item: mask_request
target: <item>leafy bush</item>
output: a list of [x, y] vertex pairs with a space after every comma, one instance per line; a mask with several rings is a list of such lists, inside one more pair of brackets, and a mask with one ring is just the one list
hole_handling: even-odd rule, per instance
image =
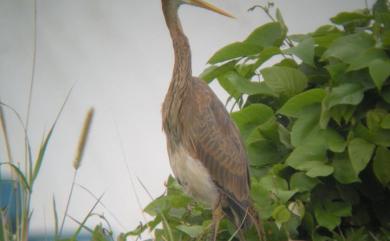
[[[252, 180], [252, 199], [265, 224], [268, 240], [300, 239], [317, 241], [334, 240], [390, 240], [390, 98], [390, 20], [389, 1], [378, 0], [371, 10], [366, 9], [353, 12], [342, 12], [330, 19], [333, 24], [320, 27], [312, 33], [288, 36], [286, 26], [278, 9], [273, 21], [257, 28], [243, 41], [230, 44], [216, 52], [209, 61], [211, 65], [202, 73], [201, 78], [208, 82], [215, 80], [231, 95], [229, 99], [238, 110], [230, 114], [240, 130], [249, 155]], [[183, 194], [171, 177], [167, 185], [167, 192], [147, 206], [145, 211], [154, 217], [150, 223], [141, 225], [128, 235], [139, 235], [147, 228], [154, 230], [157, 240], [203, 240], [208, 231], [211, 216], [210, 212]], [[224, 222], [220, 231], [219, 240], [228, 240], [235, 231], [231, 224]], [[247, 234], [247, 240], [257, 240], [250, 229]], [[271, 6], [261, 7], [269, 13]], [[271, 61], [278, 62], [271, 67], [267, 67]]]

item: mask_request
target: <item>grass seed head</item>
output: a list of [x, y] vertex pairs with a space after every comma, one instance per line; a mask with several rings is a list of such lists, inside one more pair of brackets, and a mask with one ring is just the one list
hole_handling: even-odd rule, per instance
[[86, 116], [79, 140], [78, 146], [75, 158], [73, 164], [73, 166], [75, 169], [76, 170], [80, 167], [84, 151], [88, 137], [90, 130], [93, 117], [94, 113], [94, 108], [90, 108]]

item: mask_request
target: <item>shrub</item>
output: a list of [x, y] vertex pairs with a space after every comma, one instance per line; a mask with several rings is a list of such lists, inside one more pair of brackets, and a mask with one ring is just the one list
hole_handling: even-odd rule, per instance
[[[240, 130], [249, 155], [252, 180], [252, 200], [265, 223], [268, 240], [302, 239], [318, 241], [333, 240], [390, 240], [390, 149], [390, 20], [389, 1], [378, 0], [371, 10], [366, 9], [352, 12], [342, 12], [330, 19], [332, 24], [321, 26], [312, 33], [288, 36], [286, 26], [278, 9], [273, 21], [257, 28], [243, 41], [230, 44], [219, 50], [209, 59], [209, 67], [200, 75], [206, 82], [217, 81], [230, 95], [229, 101], [236, 110], [231, 115]], [[209, 212], [183, 194], [171, 177], [167, 185], [167, 192], [147, 206], [145, 211], [154, 217], [150, 223], [141, 225], [128, 235], [138, 235], [148, 228], [155, 231], [156, 240], [202, 240], [208, 230], [211, 216]], [[235, 231], [231, 224], [224, 222], [221, 228], [219, 240], [227, 240]], [[248, 240], [256, 240], [251, 229], [246, 235]], [[271, 5], [261, 7], [269, 13]], [[278, 62], [267, 68], [271, 61]]]

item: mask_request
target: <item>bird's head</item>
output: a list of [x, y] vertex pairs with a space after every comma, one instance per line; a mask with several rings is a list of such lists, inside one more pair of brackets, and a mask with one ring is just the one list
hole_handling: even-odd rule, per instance
[[234, 18], [235, 17], [225, 11], [203, 0], [163, 0], [163, 2], [168, 2], [175, 3], [177, 7], [178, 7], [183, 4], [186, 4], [199, 7], [202, 8], [207, 9], [211, 11], [215, 12], [228, 17]]

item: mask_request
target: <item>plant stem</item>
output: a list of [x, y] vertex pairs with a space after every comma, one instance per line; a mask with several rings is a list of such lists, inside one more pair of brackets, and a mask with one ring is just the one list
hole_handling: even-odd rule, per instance
[[60, 230], [59, 232], [59, 236], [57, 237], [61, 238], [63, 229], [64, 228], [65, 220], [67, 216], [71, 200], [71, 196], [72, 197], [75, 184], [75, 182], [77, 174], [77, 170], [75, 170], [74, 174], [70, 191], [67, 202], [65, 210], [61, 224]]

